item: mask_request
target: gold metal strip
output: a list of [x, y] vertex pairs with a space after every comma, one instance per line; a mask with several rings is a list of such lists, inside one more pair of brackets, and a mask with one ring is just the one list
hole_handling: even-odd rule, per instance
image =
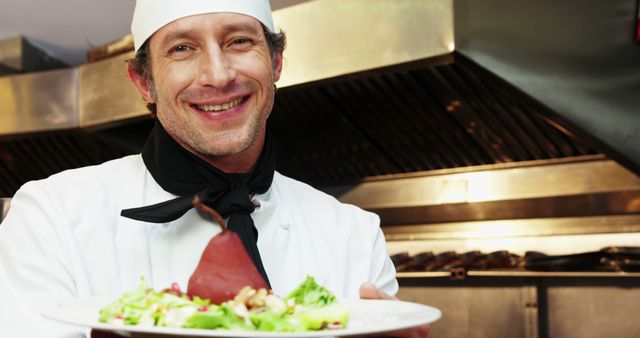
[[640, 190], [640, 178], [614, 161], [608, 160], [596, 160], [587, 162], [549, 163], [538, 161], [537, 166], [516, 167], [481, 170], [447, 174], [418, 176], [414, 174], [405, 178], [396, 175], [393, 179], [382, 178], [348, 186], [326, 187], [325, 191], [337, 197], [343, 202], [358, 205], [363, 208], [377, 210], [398, 207], [403, 207], [496, 201], [514, 199], [536, 198], [616, 191]]
[[128, 78], [125, 65], [127, 59], [132, 57], [134, 53], [126, 53], [108, 59], [80, 66], [78, 70], [79, 74], [79, 105], [80, 127], [89, 127], [109, 124], [128, 119], [150, 115], [145, 102]]
[[640, 232], [640, 215], [611, 215], [607, 216], [574, 217], [543, 219], [520, 219], [485, 221], [478, 221], [432, 224], [398, 226], [382, 227], [387, 241], [428, 240], [484, 238], [494, 238], [559, 235]]
[[278, 87], [284, 87], [338, 76], [447, 54], [454, 50], [453, 18], [453, 0], [316, 0], [274, 11], [274, 23], [287, 33], [288, 47], [284, 55], [284, 69]]
[[0, 127], [0, 135], [36, 132], [73, 128], [78, 126], [77, 101], [78, 96], [76, 83], [77, 79], [76, 69], [59, 70], [0, 77]]
[[[526, 271], [482, 271], [470, 270], [465, 274], [470, 277], [528, 277], [551, 278], [565, 278], [567, 277], [574, 278], [640, 278], [640, 272], [548, 272]], [[401, 279], [420, 278], [436, 278], [449, 277], [451, 272], [441, 271], [443, 272], [437, 271], [435, 272], [400, 272], [396, 274], [396, 277]]]

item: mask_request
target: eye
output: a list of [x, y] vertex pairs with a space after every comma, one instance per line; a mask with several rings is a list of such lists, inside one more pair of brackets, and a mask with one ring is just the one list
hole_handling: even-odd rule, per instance
[[188, 45], [182, 44], [180, 45], [178, 45], [171, 48], [170, 52], [173, 53], [182, 53], [186, 52], [190, 50], [190, 48]]
[[234, 45], [242, 45], [249, 44], [253, 41], [251, 39], [247, 38], [237, 38], [232, 41], [233, 46]]

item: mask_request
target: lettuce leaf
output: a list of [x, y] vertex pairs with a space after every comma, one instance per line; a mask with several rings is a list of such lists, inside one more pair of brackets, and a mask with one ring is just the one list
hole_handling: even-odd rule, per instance
[[[196, 312], [199, 307], [209, 304], [200, 300], [196, 302], [190, 300], [186, 297], [180, 297], [169, 293], [161, 292], [157, 292], [149, 289], [145, 280], [141, 277], [141, 282], [136, 290], [129, 292], [125, 292], [121, 298], [101, 309], [99, 313], [99, 321], [105, 323], [115, 319], [120, 320], [127, 325], [168, 326], [180, 326], [183, 319], [177, 318], [180, 322], [176, 323], [173, 315], [171, 322], [167, 322], [165, 316], [169, 310], [178, 310], [186, 307], [190, 307], [189, 311], [184, 311], [185, 313]], [[180, 311], [174, 311], [175, 315]]]
[[346, 327], [349, 317], [349, 309], [337, 301], [335, 296], [328, 290], [316, 283], [314, 277], [309, 277], [284, 299], [270, 294], [257, 301], [259, 305], [248, 308], [244, 301], [230, 301], [218, 306], [210, 304], [209, 300], [196, 297], [192, 299], [185, 295], [179, 296], [169, 292], [157, 292], [148, 288], [146, 281], [142, 277], [140, 284], [136, 290], [124, 293], [119, 299], [100, 310], [99, 321], [105, 323], [118, 323], [129, 325], [159, 326], [249, 331], [294, 332]]
[[286, 297], [288, 299], [293, 299], [296, 304], [310, 308], [327, 306], [336, 302], [336, 297], [328, 290], [322, 286], [316, 283], [315, 279], [311, 276], [307, 276], [306, 280]]
[[184, 327], [188, 328], [209, 329], [222, 329], [231, 330], [254, 331], [253, 327], [247, 323], [241, 318], [236, 315], [232, 309], [225, 305], [212, 307], [205, 311], [200, 311], [196, 313], [187, 320]]
[[349, 319], [349, 309], [344, 305], [340, 303], [334, 303], [328, 306], [317, 308], [307, 308], [294, 315], [294, 318], [301, 323], [305, 330], [318, 330], [326, 328], [330, 325], [333, 328], [345, 328]]

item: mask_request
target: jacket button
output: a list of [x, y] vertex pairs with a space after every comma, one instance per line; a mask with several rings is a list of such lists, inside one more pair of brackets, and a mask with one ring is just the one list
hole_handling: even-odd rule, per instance
[[280, 225], [281, 228], [285, 230], [289, 230], [290, 226], [288, 223], [284, 223]]

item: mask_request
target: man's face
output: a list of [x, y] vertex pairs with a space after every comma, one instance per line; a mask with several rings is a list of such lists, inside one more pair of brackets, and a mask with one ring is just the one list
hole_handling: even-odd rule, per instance
[[153, 81], [145, 98], [157, 104], [157, 117], [171, 136], [186, 149], [205, 157], [238, 154], [252, 148], [261, 148], [267, 118], [272, 108], [274, 99], [274, 83], [280, 76], [281, 54], [277, 56], [274, 68], [262, 26], [256, 19], [245, 15], [228, 13], [216, 13], [191, 16], [177, 20], [161, 28], [148, 40]]

